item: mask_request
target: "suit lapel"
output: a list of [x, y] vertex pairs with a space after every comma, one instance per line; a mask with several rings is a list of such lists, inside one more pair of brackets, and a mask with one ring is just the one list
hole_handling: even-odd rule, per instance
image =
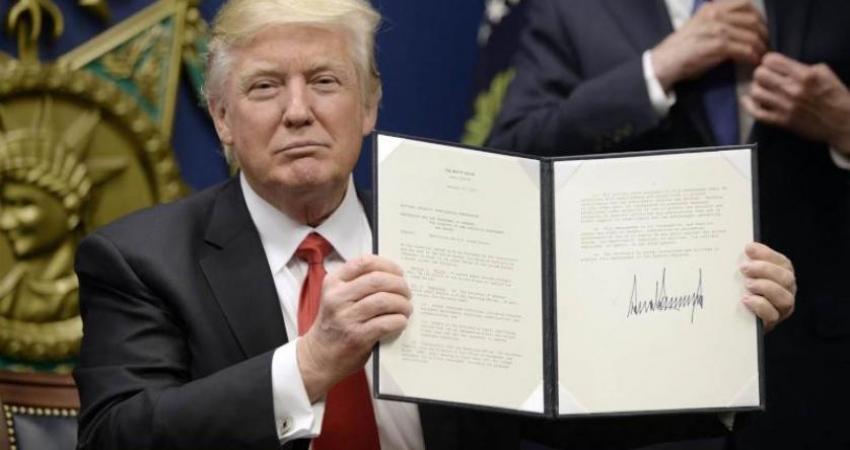
[[600, 0], [609, 12], [635, 49], [637, 53], [641, 53], [645, 50], [653, 47], [673, 31], [672, 23], [663, 0]]
[[804, 40], [810, 20], [809, 19], [812, 1], [808, 0], [766, 0], [765, 4], [770, 38], [770, 48], [796, 60], [801, 60]]
[[216, 199], [205, 236], [209, 252], [201, 259], [200, 264], [213, 293], [246, 357], [250, 357], [263, 353], [287, 342], [286, 333], [274, 283], [260, 239], [245, 204], [238, 177], [234, 177], [223, 188]]

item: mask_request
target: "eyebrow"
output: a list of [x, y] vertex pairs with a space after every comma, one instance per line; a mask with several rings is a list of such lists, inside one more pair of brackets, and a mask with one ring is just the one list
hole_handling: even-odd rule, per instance
[[320, 72], [326, 70], [330, 70], [337, 73], [348, 74], [348, 69], [347, 65], [337, 60], [329, 59], [325, 59], [319, 61], [311, 67], [308, 71], [310, 73]]
[[[255, 79], [263, 77], [280, 78], [282, 73], [276, 66], [263, 64], [250, 69], [245, 73], [239, 76], [239, 87], [243, 92], [248, 86], [249, 83]], [[336, 60], [330, 59], [322, 59], [311, 65], [305, 72], [309, 74], [313, 74], [324, 71], [329, 70], [337, 74], [344, 75], [346, 79], [350, 76], [352, 71], [348, 70], [347, 65]]]
[[245, 73], [239, 76], [238, 84], [240, 91], [244, 91], [253, 80], [257, 78], [266, 77], [279, 78], [280, 74], [278, 70], [271, 66], [259, 66], [261, 67], [251, 68]]

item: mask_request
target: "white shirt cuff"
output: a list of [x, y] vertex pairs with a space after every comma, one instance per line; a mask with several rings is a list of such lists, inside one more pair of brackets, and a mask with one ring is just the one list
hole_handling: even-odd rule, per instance
[[282, 444], [293, 439], [313, 438], [320, 435], [325, 405], [324, 400], [314, 404], [310, 403], [297, 362], [296, 349], [298, 338], [274, 350], [272, 362], [272, 381], [273, 407], [277, 434]]
[[839, 152], [833, 148], [830, 148], [830, 152], [832, 159], [836, 166], [842, 169], [846, 170], [850, 170], [850, 156], [844, 154]]
[[676, 100], [675, 92], [671, 92], [669, 95], [665, 92], [658, 79], [653, 68], [650, 54], [650, 50], [646, 50], [642, 55], [642, 63], [643, 73], [647, 88], [648, 95], [653, 108], [657, 114], [659, 118], [665, 117], [668, 113], [671, 107], [675, 104]]

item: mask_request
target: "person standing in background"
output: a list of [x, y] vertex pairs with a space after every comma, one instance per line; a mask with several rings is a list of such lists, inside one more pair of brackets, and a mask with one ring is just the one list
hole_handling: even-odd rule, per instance
[[766, 337], [767, 412], [753, 417], [749, 427], [739, 423], [737, 440], [740, 448], [848, 448], [850, 441], [843, 409], [850, 399], [850, 389], [843, 380], [850, 378], [850, 284], [844, 282], [850, 247], [850, 68], [850, 3], [840, 0], [563, 0], [531, 0], [525, 33], [515, 63], [516, 73], [487, 144], [495, 148], [551, 156], [734, 144], [757, 142], [761, 240], [793, 259], [800, 287], [796, 313], [788, 322]]

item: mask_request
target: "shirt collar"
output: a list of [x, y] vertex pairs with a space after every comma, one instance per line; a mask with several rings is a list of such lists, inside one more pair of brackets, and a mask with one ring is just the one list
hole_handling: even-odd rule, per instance
[[240, 182], [248, 211], [257, 229], [271, 269], [275, 274], [289, 263], [303, 239], [311, 232], [316, 232], [331, 243], [337, 255], [346, 261], [359, 257], [364, 247], [362, 240], [364, 236], [371, 236], [364, 210], [358, 199], [352, 178], [350, 178], [343, 201], [329, 217], [316, 228], [297, 222], [260, 197], [250, 186], [243, 173], [240, 172]]

